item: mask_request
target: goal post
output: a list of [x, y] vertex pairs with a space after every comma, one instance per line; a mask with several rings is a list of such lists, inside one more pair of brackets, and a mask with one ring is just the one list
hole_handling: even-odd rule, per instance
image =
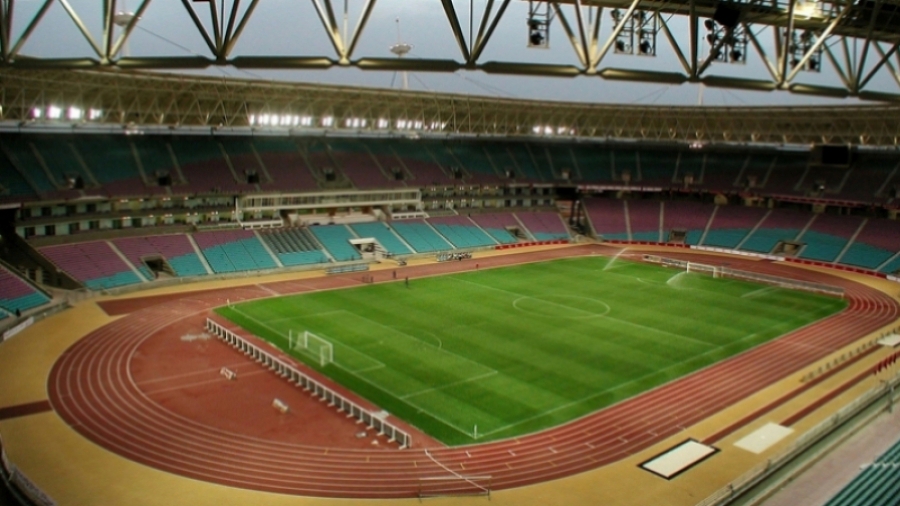
[[698, 273], [710, 275], [715, 278], [721, 277], [722, 273], [721, 267], [689, 261], [686, 264], [686, 273]]
[[323, 367], [334, 360], [333, 345], [330, 341], [309, 331], [304, 331], [302, 334], [298, 333], [295, 337], [291, 331], [291, 348], [302, 351], [315, 358], [319, 361], [319, 365]]

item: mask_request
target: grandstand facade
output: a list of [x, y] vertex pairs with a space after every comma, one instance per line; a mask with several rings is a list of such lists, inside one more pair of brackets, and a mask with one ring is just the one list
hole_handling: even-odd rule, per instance
[[[209, 115], [185, 107], [170, 115], [156, 110], [164, 93], [184, 99], [186, 86], [171, 86], [134, 110], [117, 112], [100, 98], [94, 105], [102, 122], [74, 131], [36, 117], [34, 111], [48, 111], [49, 99], [73, 104], [79, 99], [53, 79], [59, 74], [4, 70], [16, 107], [5, 107], [0, 142], [0, 232], [3, 238], [0, 271], [0, 326], [8, 329], [30, 315], [39, 315], [75, 293], [86, 298], [194, 282], [300, 272], [344, 273], [367, 269], [370, 264], [463, 258], [446, 253], [479, 253], [515, 247], [580, 242], [609, 244], [624, 248], [659, 245], [852, 270], [875, 279], [896, 281], [900, 265], [900, 227], [896, 218], [900, 193], [900, 154], [888, 147], [896, 143], [897, 109], [873, 107], [789, 109], [615, 108], [558, 104], [544, 109], [534, 102], [472, 99], [460, 107], [458, 97], [294, 86], [184, 78], [197, 85], [193, 97]], [[316, 127], [258, 125], [260, 116], [287, 104], [301, 90], [307, 106], [326, 96], [327, 110], [308, 111]], [[163, 75], [71, 73], [77, 83], [97, 79], [137, 87], [172, 81]], [[826, 362], [854, 366], [859, 347]], [[872, 312], [890, 306], [882, 298], [861, 305]], [[377, 98], [387, 104], [381, 111], [358, 112]], [[42, 81], [45, 98], [33, 99], [31, 84]], [[418, 109], [413, 120], [401, 116], [405, 107]], [[381, 115], [389, 125], [405, 125], [379, 129]], [[335, 127], [322, 126], [331, 117]]]

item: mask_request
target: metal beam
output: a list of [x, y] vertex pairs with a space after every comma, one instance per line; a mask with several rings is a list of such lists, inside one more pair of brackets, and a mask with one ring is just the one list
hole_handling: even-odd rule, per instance
[[452, 0], [441, 0], [447, 19], [450, 24], [451, 29], [459, 47], [462, 55], [462, 59], [467, 62], [471, 61], [470, 54], [459, 20], [452, 2]]

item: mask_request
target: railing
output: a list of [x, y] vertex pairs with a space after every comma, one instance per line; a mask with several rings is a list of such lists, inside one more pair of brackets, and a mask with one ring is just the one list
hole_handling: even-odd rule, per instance
[[356, 264], [344, 265], [326, 268], [326, 274], [337, 274], [355, 272], [368, 271], [370, 266], [366, 263], [358, 263]]
[[208, 317], [206, 323], [207, 330], [230, 345], [297, 385], [310, 392], [341, 412], [346, 412], [348, 417], [352, 417], [365, 424], [371, 429], [377, 430], [380, 435], [386, 435], [391, 442], [395, 441], [400, 444], [401, 449], [412, 447], [412, 438], [408, 433], [390, 423], [379, 413], [373, 413], [329, 388], [300, 370], [293, 364], [276, 357], [269, 352], [224, 327]]
[[[723, 277], [763, 283], [781, 287], [825, 294], [843, 298], [845, 293], [843, 288], [830, 285], [799, 280], [778, 276], [746, 271], [719, 266], [711, 266], [718, 269], [718, 273]], [[645, 254], [641, 258], [646, 262], [657, 263], [665, 266], [684, 269], [689, 265], [705, 265], [690, 261], [665, 257], [658, 255]]]
[[714, 506], [725, 504], [735, 497], [754, 486], [775, 471], [796, 457], [833, 431], [840, 425], [859, 413], [867, 407], [887, 396], [891, 399], [894, 389], [900, 381], [900, 376], [896, 376], [881, 386], [871, 389], [833, 415], [818, 424], [802, 435], [792, 444], [716, 491], [695, 506]]

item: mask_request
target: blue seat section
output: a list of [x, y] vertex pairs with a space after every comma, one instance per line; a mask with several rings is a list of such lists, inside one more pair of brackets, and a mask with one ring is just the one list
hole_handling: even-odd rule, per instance
[[265, 241], [284, 266], [305, 265], [328, 262], [328, 258], [306, 228], [289, 228], [264, 230], [260, 232], [261, 238]]
[[[612, 234], [603, 234], [603, 239], [614, 240], [620, 240], [625, 241], [629, 240], [628, 233], [614, 233]], [[656, 238], [652, 239], [635, 239], [638, 240], [656, 240]]]
[[167, 259], [168, 262], [178, 276], [195, 276], [206, 275], [208, 274], [204, 266], [197, 256], [196, 254], [189, 254]]
[[469, 227], [461, 225], [433, 224], [436, 230], [457, 248], [479, 247], [486, 246], [494, 246], [496, 243], [486, 234], [476, 227]]
[[83, 283], [89, 288], [95, 290], [113, 288], [133, 284], [140, 283], [141, 281], [134, 272], [130, 271], [120, 272], [109, 276], [87, 280]]
[[799, 256], [800, 258], [828, 262], [834, 261], [848, 242], [848, 239], [818, 232], [812, 231], [807, 231], [801, 239], [806, 245]]
[[[659, 238], [659, 232], [649, 231], [644, 232], [637, 232], [632, 234], [633, 240], [637, 241], [641, 241], [658, 242]], [[627, 240], [627, 234], [604, 234], [604, 237], [610, 239], [617, 239], [620, 235], [625, 237]]]
[[0, 193], [0, 199], [11, 197], [37, 197], [35, 191], [6, 157], [4, 153], [0, 152], [0, 186], [6, 189], [6, 193]]
[[412, 252], [394, 233], [387, 225], [378, 222], [372, 223], [358, 223], [349, 226], [361, 237], [371, 237], [375, 239], [391, 254], [400, 255], [411, 254]]
[[204, 248], [203, 253], [213, 270], [218, 273], [224, 273], [276, 268], [277, 265], [259, 241], [254, 237], [226, 243], [215, 246]]
[[770, 253], [775, 246], [781, 241], [788, 240], [793, 240], [799, 233], [800, 229], [757, 229], [744, 243], [741, 249], [761, 253]]
[[884, 268], [879, 269], [880, 271], [888, 274], [892, 274], [900, 270], [900, 257], [893, 260], [883, 267]]
[[841, 259], [841, 263], [851, 265], [874, 269], [893, 256], [895, 252], [893, 252], [865, 244], [854, 242]]
[[504, 229], [490, 228], [484, 228], [484, 231], [492, 237], [497, 241], [502, 244], [512, 244], [517, 242], [517, 240], [511, 233]]
[[428, 225], [423, 222], [414, 220], [412, 221], [396, 221], [391, 224], [392, 228], [411, 246], [419, 253], [424, 253], [441, 251], [453, 249], [454, 247], [432, 230]]
[[4, 138], [4, 144], [7, 150], [4, 154], [9, 156], [11, 162], [21, 170], [27, 173], [33, 183], [37, 186], [37, 190], [42, 193], [51, 192], [57, 190], [56, 184], [50, 179], [31, 149], [30, 146], [29, 138], [24, 136], [12, 136], [6, 135]]
[[719, 247], [733, 249], [748, 235], [749, 229], [722, 229], [720, 230], [710, 230], [707, 235], [703, 245], [708, 246]]
[[33, 293], [8, 300], [0, 300], [0, 306], [12, 313], [14, 313], [17, 309], [23, 312], [29, 309], [48, 303], [50, 299], [40, 292], [33, 292]]
[[559, 233], [537, 232], [532, 233], [536, 240], [541, 241], [553, 240], [564, 239], [568, 239], [569, 235], [566, 233]]
[[900, 491], [900, 440], [872, 463], [864, 468], [855, 478], [827, 502], [824, 506], [895, 506], [899, 503]]
[[348, 261], [361, 259], [361, 256], [355, 247], [348, 241], [355, 237], [345, 225], [325, 225], [310, 227], [310, 230], [336, 261]]
[[685, 243], [691, 245], [698, 245], [701, 238], [703, 234], [703, 230], [689, 230], [686, 234], [685, 239]]
[[307, 265], [319, 263], [324, 263], [328, 262], [327, 256], [320, 250], [313, 250], [311, 251], [304, 251], [284, 253], [277, 253], [278, 257], [282, 264], [286, 266]]

